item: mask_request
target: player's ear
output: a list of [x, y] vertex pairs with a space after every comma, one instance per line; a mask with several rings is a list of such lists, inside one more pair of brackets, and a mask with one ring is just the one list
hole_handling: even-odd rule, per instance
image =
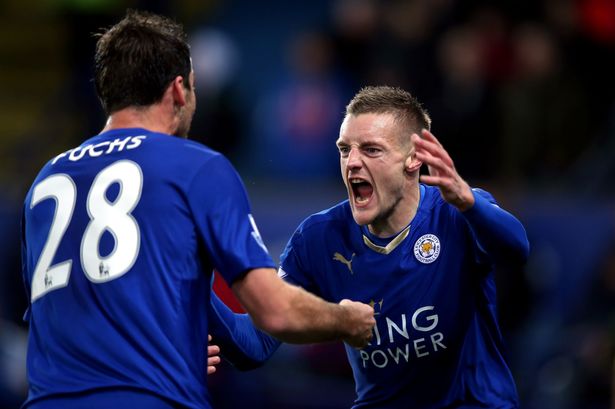
[[186, 104], [186, 89], [184, 83], [187, 79], [182, 76], [177, 76], [170, 85], [173, 97], [174, 105], [182, 107]]
[[405, 172], [411, 174], [419, 171], [422, 165], [422, 161], [418, 160], [416, 157], [416, 150], [413, 142], [415, 138], [420, 137], [416, 134], [411, 134], [411, 148], [405, 161]]
[[408, 157], [406, 158], [405, 165], [405, 170], [407, 173], [411, 173], [418, 172], [418, 171], [422, 165], [422, 162], [416, 158], [414, 147], [410, 152]]

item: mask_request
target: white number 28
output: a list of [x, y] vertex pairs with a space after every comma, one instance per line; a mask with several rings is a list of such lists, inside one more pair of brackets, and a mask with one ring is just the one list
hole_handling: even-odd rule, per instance
[[[97, 174], [89, 190], [86, 205], [90, 220], [83, 233], [80, 250], [81, 267], [90, 281], [100, 283], [116, 279], [130, 270], [136, 260], [140, 245], [140, 232], [138, 224], [131, 214], [140, 199], [143, 180], [141, 169], [135, 162], [122, 160], [109, 165]], [[48, 199], [54, 199], [56, 203], [55, 213], [48, 236], [33, 273], [31, 289], [31, 302], [51, 291], [64, 287], [68, 284], [73, 260], [70, 259], [51, 265], [65, 232], [71, 221], [77, 197], [77, 188], [72, 178], [65, 174], [56, 174], [46, 178], [34, 187], [30, 208]], [[110, 254], [101, 257], [99, 247], [101, 238], [106, 231], [110, 233], [114, 241], [114, 247]], [[107, 200], [106, 191], [115, 183], [119, 183], [119, 192], [114, 201]]]

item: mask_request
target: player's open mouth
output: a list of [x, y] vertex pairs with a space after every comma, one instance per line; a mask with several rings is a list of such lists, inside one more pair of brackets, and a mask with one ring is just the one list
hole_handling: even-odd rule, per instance
[[368, 182], [362, 179], [358, 178], [351, 178], [349, 180], [355, 202], [360, 205], [365, 204], [371, 199], [373, 192], [373, 186]]

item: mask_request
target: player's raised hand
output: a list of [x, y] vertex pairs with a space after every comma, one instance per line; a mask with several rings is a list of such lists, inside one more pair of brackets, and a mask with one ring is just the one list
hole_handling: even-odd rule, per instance
[[207, 373], [208, 375], [212, 374], [216, 371], [216, 367], [221, 361], [219, 356], [220, 350], [219, 346], [210, 343], [212, 339], [211, 335], [208, 335], [207, 360]]
[[420, 182], [438, 187], [444, 200], [453, 205], [462, 211], [469, 209], [474, 205], [474, 198], [470, 186], [462, 178], [458, 173], [450, 156], [434, 135], [424, 128], [421, 132], [422, 138], [415, 134], [412, 135], [412, 142], [414, 143], [416, 158], [428, 166], [429, 175], [420, 175]]
[[374, 316], [374, 311], [372, 307], [366, 304], [345, 299], [338, 304], [347, 310], [347, 317], [345, 320], [345, 324], [347, 324], [349, 336], [344, 339], [344, 342], [355, 348], [360, 349], [366, 346], [372, 338], [373, 334], [372, 330], [376, 323]]

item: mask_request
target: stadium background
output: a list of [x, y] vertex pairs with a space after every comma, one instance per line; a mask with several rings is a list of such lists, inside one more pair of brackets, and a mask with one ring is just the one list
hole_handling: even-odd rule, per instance
[[[306, 216], [344, 198], [334, 143], [346, 101], [364, 84], [400, 85], [416, 94], [433, 116], [433, 130], [454, 158], [459, 172], [473, 185], [489, 190], [525, 223], [532, 246], [530, 261], [523, 269], [511, 268], [498, 270], [501, 321], [524, 409], [596, 409], [609, 407], [615, 337], [615, 85], [615, 3], [611, 0], [539, 0], [535, 1], [425, 0], [389, 1], [351, 0], [238, 1], [177, 0], [2, 0], [0, 10], [0, 409], [16, 409], [24, 395], [26, 326], [20, 321], [25, 305], [19, 266], [19, 216], [21, 201], [36, 172], [49, 157], [74, 146], [101, 129], [104, 119], [93, 91], [91, 68], [94, 42], [89, 34], [116, 21], [127, 7], [141, 8], [177, 17], [190, 33], [199, 99], [191, 137], [224, 152], [238, 168], [248, 189], [262, 234], [276, 260], [295, 227]], [[225, 365], [209, 379], [216, 408], [348, 408], [354, 394], [350, 371], [340, 345], [300, 347], [283, 346], [263, 368], [243, 374]]]

